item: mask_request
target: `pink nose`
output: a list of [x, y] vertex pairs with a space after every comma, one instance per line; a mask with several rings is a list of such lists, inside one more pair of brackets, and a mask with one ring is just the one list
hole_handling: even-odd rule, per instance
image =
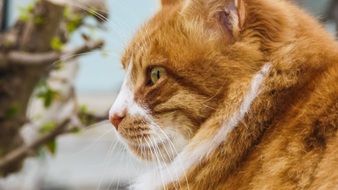
[[122, 122], [125, 117], [124, 113], [122, 116], [118, 114], [113, 114], [110, 118], [111, 123], [113, 124], [117, 131], [118, 129], [118, 127], [121, 122]]

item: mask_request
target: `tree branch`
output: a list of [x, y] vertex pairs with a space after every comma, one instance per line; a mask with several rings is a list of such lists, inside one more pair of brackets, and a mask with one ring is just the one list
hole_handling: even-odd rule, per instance
[[[28, 145], [23, 145], [23, 146], [13, 150], [7, 154], [7, 155], [2, 158], [0, 158], [0, 171], [6, 168], [12, 164], [13, 164], [25, 159], [27, 157], [33, 152], [40, 148], [44, 145], [61, 135], [71, 133], [76, 129], [81, 127], [77, 127], [68, 128], [69, 125], [71, 125], [71, 118], [67, 118], [66, 120], [61, 123], [57, 126], [56, 126], [54, 130], [47, 134], [43, 135]], [[100, 116], [96, 116], [91, 114], [87, 114], [87, 117], [91, 118], [94, 124], [103, 120], [106, 117]]]
[[21, 160], [25, 159], [32, 151], [44, 144], [53, 139], [57, 136], [60, 135], [70, 122], [70, 119], [67, 119], [54, 129], [52, 132], [41, 137], [34, 142], [29, 145], [26, 145], [22, 147], [20, 147], [14, 150], [7, 154], [4, 158], [0, 159], [0, 171], [6, 168], [14, 163], [16, 163]]
[[[31, 53], [20, 51], [12, 51], [8, 53], [7, 57], [7, 61], [12, 64], [23, 65], [40, 65], [54, 62], [59, 60], [63, 57], [70, 58], [75, 55], [84, 53], [92, 51], [99, 48], [103, 47], [104, 43], [102, 40], [101, 40], [93, 42], [89, 42], [82, 46], [62, 53], [55, 52], [39, 53]], [[4, 56], [3, 56], [0, 53], [0, 57], [6, 57]]]

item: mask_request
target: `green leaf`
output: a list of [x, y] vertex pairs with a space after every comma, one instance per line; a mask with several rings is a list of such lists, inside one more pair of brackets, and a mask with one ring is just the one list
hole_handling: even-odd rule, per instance
[[25, 14], [21, 14], [20, 13], [19, 20], [23, 22], [27, 22], [29, 19], [29, 15]]
[[46, 144], [47, 151], [48, 150], [52, 155], [55, 155], [57, 148], [57, 144], [55, 139], [54, 139], [50, 141]]
[[51, 88], [46, 82], [43, 82], [38, 85], [37, 93], [37, 97], [41, 99], [42, 99], [45, 108], [46, 108], [50, 107], [53, 102], [59, 95], [59, 93]]
[[56, 126], [55, 122], [48, 122], [46, 123], [39, 129], [39, 133], [43, 134], [47, 134], [53, 131], [56, 127]]
[[60, 38], [55, 36], [56, 37], [53, 37], [50, 43], [51, 48], [56, 51], [62, 51], [62, 50], [64, 46], [64, 45]]
[[71, 129], [70, 133], [74, 134], [78, 134], [80, 131], [81, 130], [77, 127], [71, 127]]
[[66, 24], [67, 31], [70, 33], [73, 33], [80, 25], [81, 24], [81, 20], [73, 20], [75, 21], [71, 21]]
[[75, 13], [69, 8], [65, 8], [63, 15], [66, 21], [66, 28], [68, 32], [68, 33], [72, 33], [81, 25], [83, 18], [81, 15], [82, 14]]
[[17, 115], [19, 111], [19, 107], [17, 103], [12, 104], [8, 109], [7, 109], [5, 113], [5, 117], [9, 119], [9, 118], [13, 118]]
[[44, 23], [44, 18], [41, 16], [35, 16], [34, 19], [34, 24], [39, 25], [45, 24]]
[[81, 105], [79, 110], [80, 114], [87, 114], [88, 112], [88, 106], [86, 105]]
[[89, 114], [88, 107], [85, 105], [81, 105], [79, 109], [79, 113], [78, 113], [80, 121], [85, 125], [86, 125], [90, 124], [91, 120], [92, 119], [88, 117], [88, 112]]

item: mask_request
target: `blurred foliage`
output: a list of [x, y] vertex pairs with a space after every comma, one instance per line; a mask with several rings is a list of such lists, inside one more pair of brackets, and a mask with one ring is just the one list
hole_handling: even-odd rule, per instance
[[60, 61], [55, 62], [53, 65], [53, 69], [55, 69], [57, 71], [61, 70], [65, 67], [65, 63], [64, 62], [60, 60]]
[[36, 2], [33, 2], [24, 7], [19, 7], [19, 20], [23, 22], [27, 22], [32, 14], [33, 12], [34, 7], [35, 3]]
[[56, 127], [56, 123], [54, 122], [48, 122], [41, 126], [40, 130], [39, 128], [39, 133], [43, 134], [47, 134], [53, 131]]
[[85, 125], [89, 123], [90, 122], [90, 118], [88, 118], [88, 112], [89, 114], [88, 107], [85, 105], [81, 105], [79, 109], [79, 118], [84, 125], [85, 123]]
[[53, 155], [57, 154], [56, 153], [57, 148], [57, 144], [56, 139], [52, 139], [54, 140], [49, 141], [45, 146], [49, 152]]
[[39, 25], [40, 25], [44, 24], [44, 20], [45, 21], [43, 17], [41, 16], [35, 16], [34, 19], [34, 24]]
[[54, 36], [56, 37], [53, 37], [50, 43], [51, 48], [54, 50], [59, 52], [63, 50], [64, 46], [64, 44], [60, 38], [61, 37]]
[[68, 7], [66, 7], [63, 14], [64, 18], [66, 21], [66, 28], [68, 33], [72, 33], [81, 25], [83, 18], [83, 16], [78, 13], [76, 13], [73, 11]]
[[13, 118], [18, 114], [19, 110], [19, 104], [15, 103], [13, 103], [7, 110], [5, 113], [5, 117], [8, 119]]
[[[57, 125], [55, 122], [48, 122], [43, 125], [42, 126], [39, 130], [39, 133], [42, 134], [48, 134], [52, 132], [52, 131], [56, 129]], [[53, 155], [55, 155], [56, 151], [57, 144], [55, 139], [50, 140], [48, 143], [45, 144], [46, 149]]]
[[[81, 105], [78, 111], [78, 116], [82, 124], [86, 126], [86, 125], [90, 125], [96, 122], [97, 122], [97, 118], [89, 112], [89, 110], [87, 106], [85, 105]], [[76, 132], [75, 130], [74, 132]]]
[[48, 82], [43, 81], [42, 83], [41, 81], [37, 88], [37, 97], [41, 99], [43, 102], [45, 108], [49, 108], [53, 102], [58, 96], [59, 98], [59, 92], [51, 88], [47, 83]]

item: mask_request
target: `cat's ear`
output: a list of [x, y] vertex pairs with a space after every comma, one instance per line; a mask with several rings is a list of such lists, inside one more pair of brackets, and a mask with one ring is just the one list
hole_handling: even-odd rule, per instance
[[223, 29], [229, 36], [229, 38], [235, 39], [238, 37], [244, 26], [246, 17], [246, 9], [245, 0], [186, 0], [185, 5], [183, 12], [187, 11], [193, 15], [199, 15], [203, 19], [210, 24], [216, 25]]
[[161, 0], [161, 2], [162, 8], [164, 6], [177, 4], [178, 3], [182, 1], [183, 0]]

